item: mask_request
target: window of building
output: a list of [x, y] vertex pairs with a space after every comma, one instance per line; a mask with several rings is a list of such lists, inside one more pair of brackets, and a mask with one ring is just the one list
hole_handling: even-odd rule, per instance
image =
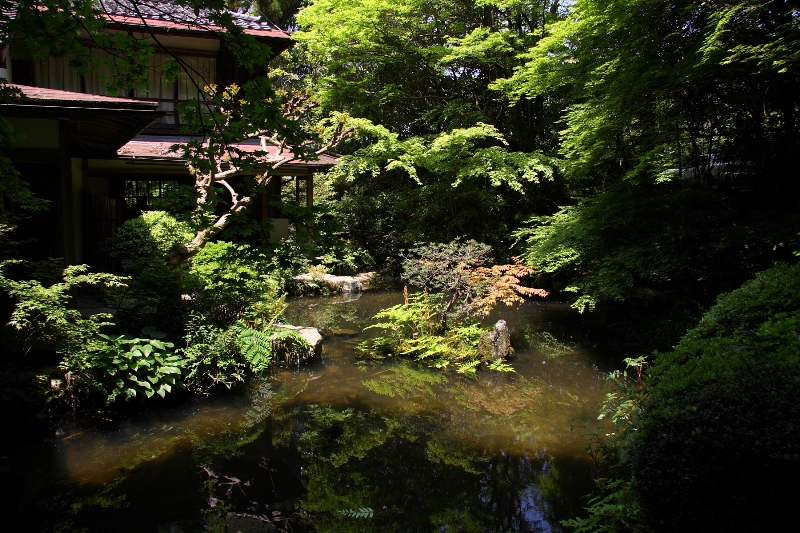
[[[216, 82], [217, 61], [215, 57], [199, 53], [195, 54], [186, 52], [179, 55], [182, 66], [176, 80], [165, 82], [162, 70], [169, 56], [162, 53], [156, 53], [150, 58], [147, 73], [147, 88], [139, 88], [110, 95], [105, 86], [112, 73], [112, 66], [106, 63], [86, 73], [79, 72], [71, 63], [72, 57], [51, 57], [33, 60], [33, 75], [35, 85], [39, 87], [86, 93], [133, 98], [159, 102], [159, 111], [163, 111], [167, 114], [158, 120], [153, 129], [177, 129], [181, 121], [177, 108], [178, 103], [187, 101], [193, 98], [202, 98], [200, 94], [205, 86]], [[109, 61], [109, 56], [105, 52], [97, 51], [97, 56], [104, 61]]]
[[126, 180], [125, 185], [125, 203], [128, 208], [143, 210], [151, 210], [157, 207], [157, 203], [158, 199], [164, 198], [169, 192], [176, 189], [179, 185], [177, 181], [167, 180]]

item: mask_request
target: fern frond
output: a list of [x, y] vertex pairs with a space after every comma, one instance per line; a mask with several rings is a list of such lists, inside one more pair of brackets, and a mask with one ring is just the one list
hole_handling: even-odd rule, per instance
[[491, 361], [488, 365], [489, 369], [496, 371], [505, 372], [515, 372], [514, 368], [500, 359]]
[[237, 337], [237, 344], [241, 350], [243, 356], [251, 366], [252, 370], [258, 372], [267, 369], [272, 360], [274, 351], [272, 340], [268, 334], [251, 328], [243, 324]]
[[471, 374], [475, 372], [480, 364], [480, 360], [474, 360], [463, 363], [459, 363], [457, 369], [457, 373], [467, 374]]
[[349, 509], [339, 510], [338, 513], [348, 518], [372, 518], [375, 511], [371, 508], [366, 507], [362, 507], [358, 509]]

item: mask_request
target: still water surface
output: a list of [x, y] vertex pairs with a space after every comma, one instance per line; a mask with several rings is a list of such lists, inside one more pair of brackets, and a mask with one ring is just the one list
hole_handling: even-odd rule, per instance
[[377, 310], [403, 301], [399, 292], [368, 293], [350, 302], [338, 297], [297, 299], [286, 312], [290, 323], [319, 327], [326, 336], [322, 358], [296, 369], [279, 369], [271, 379], [249, 385], [247, 394], [208, 398], [92, 427], [64, 423], [58, 430], [57, 459], [66, 484], [72, 488], [81, 511], [74, 516], [74, 524], [91, 532], [194, 531], [373, 531], [431, 532], [560, 531], [559, 520], [579, 514], [592, 485], [593, 466], [585, 450], [587, 433], [597, 428], [597, 410], [605, 390], [604, 369], [584, 340], [585, 327], [565, 304], [534, 300], [516, 309], [498, 309], [487, 323], [502, 317], [508, 322], [516, 351], [513, 374], [482, 371], [475, 377], [422, 368], [398, 360], [366, 361], [357, 358], [357, 345], [371, 333], [362, 331]]

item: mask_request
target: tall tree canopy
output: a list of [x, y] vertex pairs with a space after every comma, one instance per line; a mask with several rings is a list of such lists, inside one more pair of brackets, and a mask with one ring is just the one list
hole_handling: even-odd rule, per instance
[[557, 168], [549, 155], [555, 152], [559, 141], [553, 125], [560, 113], [559, 91], [517, 100], [515, 105], [501, 93], [489, 89], [492, 82], [511, 75], [520, 62], [517, 56], [541, 39], [544, 25], [560, 17], [559, 2], [447, 0], [443, 1], [317, 0], [304, 7], [296, 17], [301, 30], [293, 35], [300, 43], [294, 53], [307, 65], [301, 77], [311, 83], [323, 109], [338, 109], [370, 120], [381, 127], [363, 131], [363, 137], [346, 148], [349, 154], [333, 178], [340, 213], [353, 238], [381, 257], [417, 241], [448, 241], [463, 235], [507, 248], [511, 229], [519, 224], [518, 213], [548, 212], [558, 204]]
[[794, 1], [722, 1], [578, 0], [568, 16], [550, 25], [547, 36], [520, 57], [524, 62], [512, 75], [492, 85], [514, 99], [538, 97], [561, 87], [570, 90], [561, 145], [565, 171], [573, 192], [586, 200], [552, 217], [534, 219], [532, 227], [520, 235], [528, 241], [528, 259], [554, 274], [561, 273], [580, 295], [577, 305], [584, 307], [604, 298], [623, 299], [640, 290], [708, 290], [712, 294], [735, 287], [745, 277], [779, 259], [791, 257], [786, 250], [796, 244], [798, 171], [793, 152], [800, 139], [797, 117], [800, 82], [798, 7]]
[[381, 0], [318, 0], [303, 8], [297, 18], [301, 30], [293, 36], [306, 45], [316, 69], [318, 95], [325, 105], [368, 118], [403, 136], [437, 133], [482, 122], [492, 124], [509, 137], [513, 149], [529, 150], [553, 147], [556, 140], [551, 128], [553, 109], [547, 94], [510, 107], [508, 99], [488, 89], [491, 82], [510, 75], [519, 62], [517, 54], [535, 44], [542, 36], [545, 23], [557, 18], [560, 9], [557, 1], [475, 0], [403, 0], [388, 2]]

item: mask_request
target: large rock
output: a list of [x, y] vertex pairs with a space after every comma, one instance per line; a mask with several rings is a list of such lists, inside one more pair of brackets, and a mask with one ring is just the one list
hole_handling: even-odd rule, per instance
[[359, 273], [355, 276], [338, 276], [330, 274], [325, 274], [321, 276], [313, 276], [310, 274], [303, 274], [296, 277], [296, 279], [307, 283], [316, 283], [332, 292], [340, 292], [346, 294], [358, 293], [364, 290], [375, 287], [380, 282], [380, 276], [375, 272]]
[[311, 346], [307, 349], [290, 348], [284, 356], [288, 358], [290, 364], [299, 364], [317, 356], [322, 353], [322, 342], [323, 338], [320, 332], [317, 328], [290, 325], [286, 324], [275, 324], [276, 327], [293, 330], [301, 336]]
[[513, 353], [513, 349], [510, 342], [510, 333], [505, 320], [500, 320], [496, 323], [493, 331], [484, 333], [479, 341], [478, 348], [478, 354], [482, 362], [486, 362], [504, 358]]

